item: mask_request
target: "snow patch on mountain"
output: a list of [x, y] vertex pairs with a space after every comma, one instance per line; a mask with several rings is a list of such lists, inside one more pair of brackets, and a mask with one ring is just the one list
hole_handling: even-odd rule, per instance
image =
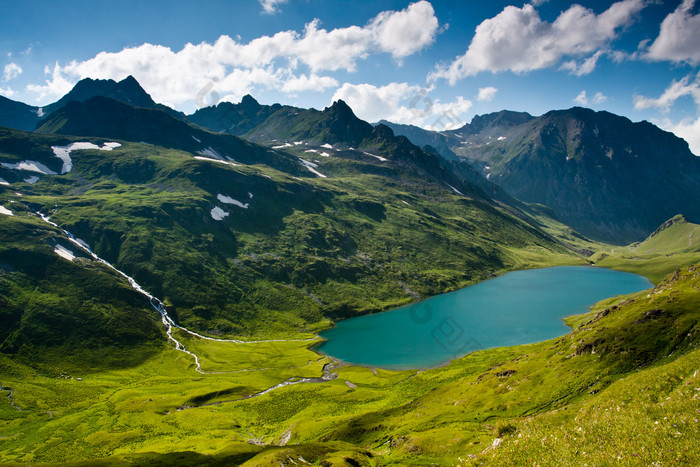
[[239, 201], [228, 196], [226, 196], [222, 194], [218, 194], [217, 199], [221, 202], [227, 204], [231, 204], [235, 205], [244, 209], [248, 209], [249, 205], [249, 203], [243, 203]]
[[210, 212], [211, 217], [215, 220], [220, 221], [224, 219], [225, 217], [229, 215], [230, 214], [219, 207], [214, 207]]
[[70, 250], [62, 246], [57, 244], [54, 249], [54, 252], [61, 257], [70, 261], [74, 261], [75, 257], [74, 253]]
[[78, 150], [95, 149], [99, 150], [110, 151], [117, 147], [121, 147], [121, 144], [116, 142], [107, 142], [101, 147], [89, 142], [76, 142], [66, 146], [51, 146], [55, 156], [62, 160], [63, 164], [61, 174], [69, 173], [73, 166], [72, 160], [70, 156], [71, 151]]
[[29, 184], [33, 184], [39, 181], [39, 177], [37, 176], [31, 176], [25, 179], [24, 178], [24, 182]]
[[461, 192], [457, 189], [451, 185], [449, 184], [447, 184], [454, 192], [460, 195], [464, 196], [462, 192]]
[[29, 160], [25, 160], [17, 163], [7, 163], [3, 162], [2, 166], [9, 169], [18, 170], [30, 171], [40, 173], [46, 175], [55, 175], [56, 173], [43, 164], [38, 162]]
[[234, 166], [238, 166], [241, 164], [238, 164], [231, 162], [223, 160], [212, 158], [201, 156], [194, 156], [194, 159], [206, 161], [219, 163]]
[[0, 206], [0, 214], [11, 216], [13, 216], [13, 212], [1, 205]]
[[211, 147], [208, 147], [197, 152], [197, 154], [208, 157], [221, 160], [222, 160], [226, 159], [222, 156], [215, 150]]
[[376, 158], [381, 161], [384, 162], [388, 160], [389, 159], [384, 158], [384, 157], [373, 154], [366, 152], [362, 152], [366, 155]]
[[322, 178], [328, 178], [323, 174], [315, 170], [318, 166], [318, 165], [314, 163], [304, 159], [299, 159], [302, 165], [303, 165], [311, 172], [317, 175]]
[[10, 184], [10, 183], [1, 178], [0, 179], [0, 185], [4, 185], [9, 186]]

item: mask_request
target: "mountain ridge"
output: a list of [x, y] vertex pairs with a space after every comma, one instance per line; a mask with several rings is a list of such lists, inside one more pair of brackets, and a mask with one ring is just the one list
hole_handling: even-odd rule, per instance
[[[700, 198], [700, 160], [690, 152], [687, 142], [645, 121], [635, 122], [608, 112], [574, 107], [566, 110], [554, 110], [535, 118], [526, 113], [502, 112], [479, 117], [476, 127], [467, 124], [461, 129], [436, 134], [413, 130], [414, 138], [437, 139], [459, 157], [468, 162], [511, 195], [527, 203], [537, 203], [549, 206], [561, 221], [594, 238], [619, 244], [642, 240], [667, 219], [680, 212], [696, 222], [700, 217], [700, 210], [693, 201]], [[484, 128], [481, 132], [473, 133], [477, 127]], [[506, 123], [501, 123], [505, 114], [508, 118]]]

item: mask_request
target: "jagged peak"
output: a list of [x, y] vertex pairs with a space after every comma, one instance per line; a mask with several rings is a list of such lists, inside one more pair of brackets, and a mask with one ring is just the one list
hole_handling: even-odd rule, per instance
[[252, 96], [249, 94], [247, 94], [242, 97], [240, 104], [246, 107], [259, 107], [260, 105], [258, 101]]
[[128, 75], [128, 76], [120, 81], [119, 84], [135, 84], [141, 87], [140, 85], [133, 75]]
[[354, 113], [350, 107], [346, 102], [341, 99], [337, 99], [339, 100], [333, 102], [331, 106], [324, 109], [324, 113], [325, 112], [348, 113], [354, 115]]

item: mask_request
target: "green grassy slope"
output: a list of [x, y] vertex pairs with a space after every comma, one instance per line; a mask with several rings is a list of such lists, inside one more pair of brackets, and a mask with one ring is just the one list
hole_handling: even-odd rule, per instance
[[666, 222], [643, 242], [630, 245], [626, 247], [607, 246], [590, 257], [599, 266], [643, 274], [656, 283], [666, 275], [678, 268], [692, 264], [700, 260], [700, 225], [687, 222], [683, 216], [678, 215]]
[[[329, 176], [323, 179], [305, 170], [305, 179], [281, 172], [264, 165], [236, 165], [195, 159], [191, 153], [125, 141], [122, 146], [111, 151], [84, 150], [71, 153], [74, 169], [66, 175], [45, 177], [35, 184], [17, 183], [0, 188], [0, 203], [20, 202], [29, 207], [17, 216], [31, 219], [29, 209], [54, 212], [51, 219], [88, 243], [99, 255], [132, 276], [149, 291], [165, 301], [174, 317], [186, 326], [214, 334], [270, 335], [312, 331], [336, 318], [386, 309], [437, 293], [452, 290], [511, 269], [582, 261], [545, 235], [490, 202], [459, 195], [439, 181], [421, 179], [422, 171], [405, 164], [397, 168], [366, 155], [363, 160], [338, 154], [319, 165]], [[8, 131], [0, 147], [6, 155], [23, 141], [35, 145], [32, 158], [48, 163], [55, 159], [47, 145], [55, 138]], [[215, 220], [210, 213], [215, 208], [229, 213], [221, 220]], [[221, 197], [231, 198], [248, 207], [225, 203]], [[104, 140], [88, 139], [99, 144]]]
[[[3, 216], [0, 220], [0, 346], [0, 352], [13, 357], [17, 361], [54, 373], [73, 370], [92, 371], [139, 364], [162, 350], [165, 338], [157, 322], [157, 314], [149, 312], [148, 304], [142, 296], [133, 291], [126, 281], [107, 268], [78, 254], [78, 249], [66, 240], [62, 233], [39, 220], [25, 217], [24, 206], [13, 202], [14, 216]], [[79, 256], [75, 261], [69, 261], [57, 255], [53, 250], [58, 246], [69, 249]]]
[[92, 461], [94, 465], [117, 462], [156, 465], [239, 464], [268, 465], [316, 462], [325, 465], [445, 465], [551, 463], [604, 465], [623, 460], [625, 464], [663, 462], [678, 466], [697, 463], [698, 421], [697, 368], [700, 309], [700, 265], [676, 272], [648, 291], [600, 303], [589, 314], [571, 318], [576, 328], [568, 335], [542, 343], [476, 352], [436, 370], [397, 372], [345, 366], [332, 370], [338, 377], [327, 382], [294, 384], [254, 398], [244, 398], [291, 376], [320, 376], [328, 359], [306, 349], [313, 342], [242, 344], [187, 340], [187, 345], [201, 354], [204, 374], [195, 374], [190, 357], [169, 349], [135, 367], [90, 374], [71, 373], [72, 379], [38, 375], [36, 371], [2, 357], [3, 386], [13, 388], [12, 399], [19, 411], [7, 401], [0, 406], [0, 452], [5, 461], [23, 463]]

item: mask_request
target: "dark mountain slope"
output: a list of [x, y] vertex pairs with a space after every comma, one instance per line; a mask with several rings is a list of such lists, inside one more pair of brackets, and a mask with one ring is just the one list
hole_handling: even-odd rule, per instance
[[40, 109], [36, 106], [32, 106], [0, 96], [0, 126], [5, 127], [14, 128], [27, 131], [33, 130], [40, 118], [38, 114]]
[[700, 160], [691, 153], [685, 141], [647, 122], [633, 123], [627, 119], [608, 113], [579, 108], [563, 111], [554, 111], [523, 124], [500, 130], [500, 136], [464, 148], [461, 153], [488, 172], [491, 179], [502, 186], [514, 196], [524, 201], [544, 204], [550, 207], [563, 222], [594, 238], [620, 243], [641, 240], [665, 220], [678, 213], [685, 214], [692, 222], [700, 219]]
[[[700, 219], [700, 160], [691, 153], [685, 141], [647, 122], [634, 123], [627, 119], [607, 112], [596, 112], [581, 107], [567, 110], [553, 111], [537, 118], [525, 113], [503, 111], [474, 118], [472, 122], [457, 130], [433, 134], [432, 138], [436, 139], [473, 165], [491, 181], [501, 186], [511, 195], [525, 202], [542, 204], [551, 208], [558, 219], [584, 234], [599, 240], [622, 244], [642, 240], [665, 220], [680, 212], [694, 222]], [[425, 141], [430, 140], [428, 133], [413, 132]]]
[[422, 147], [429, 146], [435, 149], [443, 158], [450, 160], [459, 160], [458, 156], [453, 152], [451, 148], [459, 144], [459, 138], [455, 136], [450, 135], [445, 132], [432, 131], [421, 128], [414, 125], [398, 124], [384, 120], [380, 120], [376, 125], [382, 124], [391, 128], [395, 135], [407, 137], [412, 143]]
[[118, 82], [111, 79], [105, 80], [86, 78], [76, 83], [72, 90], [56, 102], [46, 106], [42, 110], [44, 115], [48, 115], [64, 106], [70, 101], [83, 102], [98, 96], [105, 97], [137, 107], [160, 110], [175, 118], [184, 119], [184, 114], [164, 105], [155, 103], [150, 95], [143, 89], [133, 76], [131, 75]]
[[293, 108], [276, 104], [269, 106], [260, 104], [250, 95], [244, 96], [239, 104], [235, 104], [227, 102], [222, 102], [214, 106], [202, 108], [187, 117], [189, 121], [203, 127], [215, 132], [227, 133], [241, 136], [263, 122], [272, 114], [283, 108], [293, 109]]
[[232, 135], [216, 134], [195, 127], [183, 121], [178, 120], [159, 110], [135, 107], [104, 97], [94, 97], [84, 102], [71, 101], [44, 119], [36, 132], [43, 133], [100, 137], [147, 143], [190, 152], [205, 157], [248, 164], [263, 163], [294, 173], [300, 172], [299, 164], [293, 159], [273, 152]]
[[[341, 99], [322, 111], [289, 107], [280, 107], [261, 123], [248, 132], [243, 136], [261, 144], [273, 145], [282, 143], [333, 147], [337, 152], [333, 156], [368, 160], [368, 164], [355, 167], [367, 173], [376, 173], [379, 169], [384, 176], [391, 173], [396, 177], [416, 178], [439, 184], [446, 189], [454, 189], [466, 195], [482, 199], [490, 199], [491, 190], [488, 183], [478, 174], [470, 169], [462, 170], [457, 176], [449, 163], [433, 150], [425, 151], [411, 143], [406, 137], [395, 136], [390, 128], [384, 125], [373, 126], [357, 117], [349, 106]], [[316, 161], [323, 166], [334, 162], [325, 159]]]

